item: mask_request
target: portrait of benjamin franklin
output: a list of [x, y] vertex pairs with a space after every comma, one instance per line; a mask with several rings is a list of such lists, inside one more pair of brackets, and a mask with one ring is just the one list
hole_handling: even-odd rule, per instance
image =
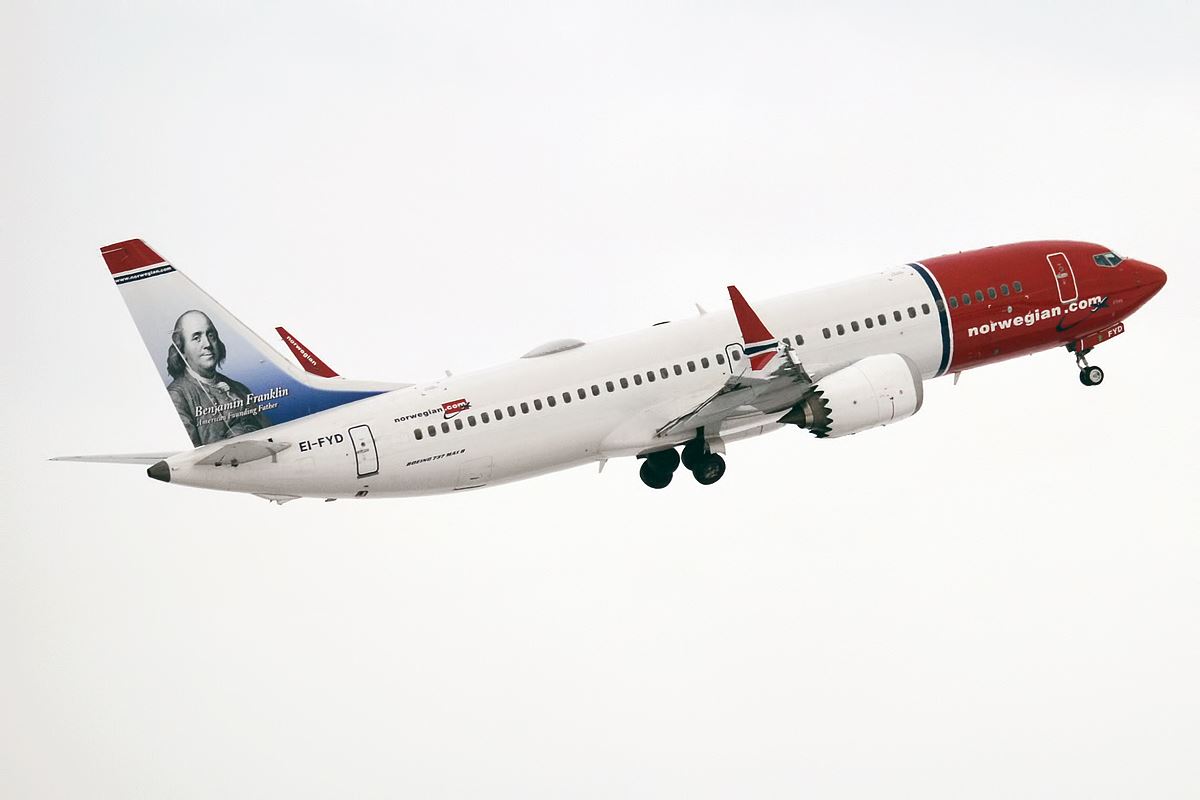
[[194, 446], [215, 442], [264, 428], [271, 423], [247, 399], [251, 393], [247, 386], [217, 371], [226, 358], [226, 349], [211, 319], [200, 310], [190, 310], [183, 313], [175, 323], [167, 358], [167, 370], [172, 380], [167, 389]]

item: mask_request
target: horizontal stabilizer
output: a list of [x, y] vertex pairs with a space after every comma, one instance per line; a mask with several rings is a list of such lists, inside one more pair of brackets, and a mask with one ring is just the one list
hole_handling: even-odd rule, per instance
[[290, 443], [255, 440], [230, 443], [207, 455], [195, 464], [207, 466], [235, 466], [270, 457], [274, 462], [274, 457], [279, 453], [291, 447]]
[[146, 465], [171, 458], [177, 452], [162, 452], [158, 453], [119, 454], [99, 455], [83, 455], [54, 457], [48, 460], [57, 461]]

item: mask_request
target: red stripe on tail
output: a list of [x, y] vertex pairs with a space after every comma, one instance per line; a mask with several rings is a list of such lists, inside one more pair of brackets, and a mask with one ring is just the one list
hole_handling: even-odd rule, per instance
[[101, 248], [101, 253], [110, 271], [114, 275], [136, 269], [165, 262], [163, 258], [156, 253], [140, 239], [134, 239], [126, 241], [108, 245]]

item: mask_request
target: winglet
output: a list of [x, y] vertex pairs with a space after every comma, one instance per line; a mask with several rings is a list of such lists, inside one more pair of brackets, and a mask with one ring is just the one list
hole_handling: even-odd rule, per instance
[[310, 373], [322, 377], [329, 378], [338, 377], [338, 373], [334, 371], [322, 360], [300, 342], [283, 327], [278, 326], [274, 329], [292, 351], [303, 368]]
[[770, 332], [736, 287], [731, 285], [727, 287], [742, 335], [746, 354], [749, 358], [751, 367], [755, 371], [762, 370], [778, 354], [779, 342]]

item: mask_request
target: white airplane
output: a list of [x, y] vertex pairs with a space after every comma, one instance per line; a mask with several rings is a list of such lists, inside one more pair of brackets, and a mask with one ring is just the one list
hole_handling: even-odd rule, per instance
[[416, 385], [343, 380], [284, 330], [279, 331], [306, 368], [298, 369], [141, 241], [131, 240], [104, 247], [101, 252], [159, 371], [194, 449], [164, 453], [66, 457], [59, 460], [149, 464], [148, 475], [159, 481], [256, 495], [281, 504], [294, 499], [413, 496], [480, 488], [618, 457], [642, 458], [640, 477], [648, 487], [665, 488], [681, 464], [702, 484], [713, 484], [724, 475], [727, 444], [794, 425], [823, 438], [836, 438], [905, 419], [921, 409], [924, 380], [1061, 345], [1074, 354], [1085, 386], [1100, 384], [1104, 372], [1085, 361], [1092, 347], [1124, 331], [1124, 320], [1162, 288], [1167, 275], [1154, 265], [1124, 258], [1097, 244], [1056, 240], [1013, 244], [915, 262], [855, 280], [750, 304], [730, 285], [731, 310], [668, 323], [592, 343], [569, 339], [551, 341], [504, 365]]

